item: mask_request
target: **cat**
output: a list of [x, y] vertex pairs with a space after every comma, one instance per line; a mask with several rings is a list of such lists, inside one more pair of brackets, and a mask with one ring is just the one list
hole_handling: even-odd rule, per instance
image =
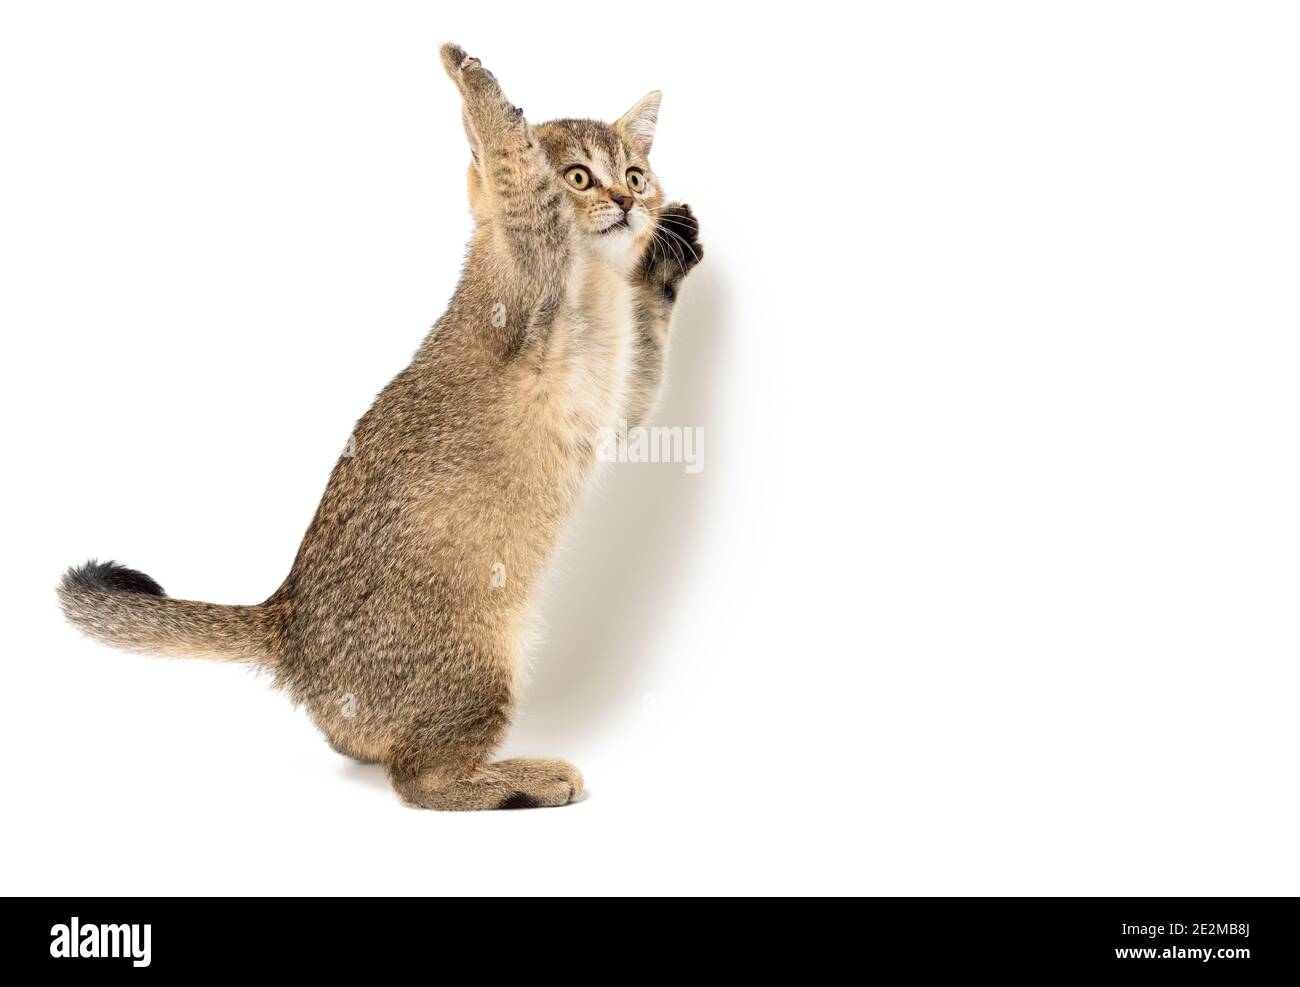
[[474, 230], [457, 292], [409, 365], [389, 383], [355, 427], [284, 583], [260, 606], [229, 606], [168, 598], [154, 579], [116, 563], [91, 561], [66, 573], [58, 590], [64, 613], [77, 628], [112, 645], [149, 653], [248, 661], [265, 668], [310, 714], [337, 752], [385, 767], [396, 793], [411, 806], [449, 811], [559, 806], [580, 798], [584, 779], [570, 762], [552, 758], [491, 759], [509, 727], [520, 689], [522, 627], [533, 591], [563, 525], [597, 467], [597, 434], [620, 420], [643, 422], [657, 405], [679, 286], [702, 257], [697, 221], [688, 205], [668, 203], [649, 161], [661, 96], [652, 91], [613, 124], [571, 118], [531, 126], [481, 62], [452, 43], [441, 47], [442, 66], [459, 90], [470, 156], [468, 187]]

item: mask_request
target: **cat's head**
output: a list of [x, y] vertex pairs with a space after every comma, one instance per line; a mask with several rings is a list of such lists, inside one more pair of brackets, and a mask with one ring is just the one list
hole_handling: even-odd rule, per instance
[[586, 236], [599, 257], [616, 266], [626, 266], [640, 256], [651, 239], [657, 209], [664, 203], [662, 189], [647, 160], [655, 133], [661, 93], [651, 92], [611, 125], [591, 120], [562, 119], [539, 125], [534, 131], [549, 162], [560, 177], [576, 215], [578, 229]]

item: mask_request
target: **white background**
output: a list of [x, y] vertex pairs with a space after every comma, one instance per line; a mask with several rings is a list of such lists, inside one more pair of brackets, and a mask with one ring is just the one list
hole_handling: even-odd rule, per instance
[[[578, 6], [492, 3], [7, 3], [0, 18], [0, 272], [4, 346], [3, 891], [52, 894], [439, 893], [1296, 894], [1298, 695], [1300, 168], [1298, 24], [1288, 5], [1172, 3], [800, 4], [793, 7], [663, 2]], [[669, 192], [697, 208], [708, 256], [683, 293], [670, 394], [658, 421], [705, 428], [704, 472], [688, 477], [679, 466], [616, 466], [577, 523], [546, 606], [549, 629], [509, 751], [569, 757], [585, 771], [590, 795], [568, 810], [454, 815], [404, 809], [377, 770], [341, 759], [267, 681], [238, 666], [124, 655], [79, 637], [59, 617], [52, 588], [63, 567], [97, 555], [144, 569], [176, 596], [251, 604], [279, 585], [355, 417], [409, 357], [451, 293], [470, 228], [456, 95], [435, 61], [443, 39], [481, 56], [531, 118], [618, 115], [652, 87], [666, 92], [653, 161]]]

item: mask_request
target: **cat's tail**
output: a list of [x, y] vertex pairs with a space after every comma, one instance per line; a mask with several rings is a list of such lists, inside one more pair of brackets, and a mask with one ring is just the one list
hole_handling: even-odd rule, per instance
[[150, 654], [244, 660], [270, 666], [278, 660], [281, 621], [279, 609], [274, 605], [236, 606], [167, 598], [158, 583], [148, 576], [117, 563], [91, 561], [68, 570], [57, 590], [66, 618], [84, 633], [117, 647]]

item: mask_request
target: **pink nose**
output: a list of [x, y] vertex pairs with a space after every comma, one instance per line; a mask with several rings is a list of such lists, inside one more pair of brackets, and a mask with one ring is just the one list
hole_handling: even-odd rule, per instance
[[611, 197], [615, 203], [619, 205], [625, 213], [631, 210], [634, 199], [629, 195], [613, 195]]

